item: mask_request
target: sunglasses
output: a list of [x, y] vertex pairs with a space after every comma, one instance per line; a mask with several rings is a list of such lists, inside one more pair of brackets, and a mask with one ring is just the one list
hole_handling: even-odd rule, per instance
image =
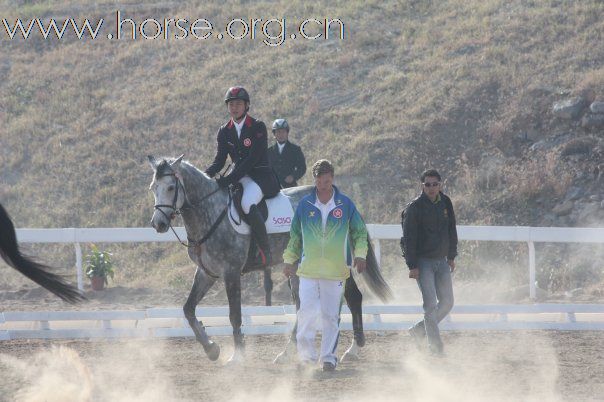
[[424, 186], [428, 188], [432, 187], [436, 187], [440, 185], [440, 182], [427, 182], [422, 184], [424, 185]]

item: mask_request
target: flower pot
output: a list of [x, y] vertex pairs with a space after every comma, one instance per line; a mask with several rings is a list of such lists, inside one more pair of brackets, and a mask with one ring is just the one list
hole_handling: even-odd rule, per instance
[[105, 278], [97, 276], [94, 276], [90, 277], [91, 283], [92, 290], [99, 291], [104, 289], [105, 282]]

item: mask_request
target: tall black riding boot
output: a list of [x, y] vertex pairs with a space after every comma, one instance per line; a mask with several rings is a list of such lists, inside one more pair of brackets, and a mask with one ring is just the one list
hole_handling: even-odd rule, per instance
[[272, 261], [267, 231], [260, 211], [256, 205], [252, 205], [249, 214], [247, 215], [251, 230], [253, 239], [258, 247], [258, 256], [257, 260], [262, 267], [267, 267], [271, 265]]

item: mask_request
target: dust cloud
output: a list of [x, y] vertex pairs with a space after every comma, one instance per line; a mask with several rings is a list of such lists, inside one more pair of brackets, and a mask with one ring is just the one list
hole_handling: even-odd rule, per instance
[[[566, 400], [559, 391], [562, 386], [565, 396], [579, 389], [578, 400], [585, 400], [587, 395], [597, 395], [600, 389], [593, 376], [600, 375], [591, 368], [591, 380], [580, 371], [590, 369], [576, 364], [570, 373], [559, 371], [571, 367], [558, 360], [577, 353], [573, 343], [592, 346], [574, 361], [582, 361], [587, 366], [597, 365], [602, 353], [594, 335], [585, 335], [579, 331], [565, 336], [576, 337], [577, 341], [554, 342], [545, 331], [467, 331], [443, 333], [447, 356], [443, 358], [432, 357], [417, 347], [405, 333], [368, 333], [367, 346], [361, 349], [360, 361], [340, 364], [334, 373], [323, 373], [318, 365], [314, 370], [300, 370], [294, 359], [286, 365], [274, 365], [272, 360], [285, 344], [286, 336], [247, 336], [246, 361], [235, 366], [225, 364], [232, 350], [230, 337], [215, 337], [224, 349], [218, 362], [209, 362], [197, 343], [191, 339], [107, 341], [63, 341], [65, 345], [48, 347], [48, 343], [21, 343], [0, 354], [0, 370], [7, 374], [0, 381], [0, 400], [35, 401], [200, 401], [290, 402], [323, 400], [348, 402], [367, 401], [534, 401], [557, 401]], [[340, 357], [350, 342], [350, 333], [344, 332], [337, 352]]]
[[78, 351], [66, 346], [52, 346], [48, 349], [20, 359], [5, 355], [0, 355], [0, 366], [6, 366], [4, 371], [9, 372], [14, 384], [19, 384], [13, 399], [20, 402], [118, 401], [153, 402], [177, 400], [171, 391], [173, 387], [167, 378], [167, 373], [162, 372], [156, 365], [163, 359], [163, 348], [155, 343], [151, 349], [137, 341], [106, 343], [93, 342], [88, 342], [92, 349]]
[[75, 350], [62, 347], [51, 347], [50, 350], [38, 353], [31, 357], [21, 360], [11, 357], [0, 355], [0, 363], [7, 367], [7, 372], [19, 382], [23, 384], [21, 388], [16, 391], [15, 401], [26, 401], [30, 402], [45, 401], [51, 402], [58, 401], [85, 401], [91, 399], [92, 391], [92, 376], [86, 365]]

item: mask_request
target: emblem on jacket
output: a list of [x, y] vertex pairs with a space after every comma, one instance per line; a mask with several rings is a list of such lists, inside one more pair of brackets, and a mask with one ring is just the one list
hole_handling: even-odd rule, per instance
[[342, 210], [339, 208], [337, 208], [333, 210], [333, 216], [338, 219], [342, 217]]
[[251, 146], [251, 140], [249, 138], [245, 138], [243, 142], [244, 146], [249, 147]]
[[311, 218], [315, 216], [315, 211], [309, 211], [309, 217]]

